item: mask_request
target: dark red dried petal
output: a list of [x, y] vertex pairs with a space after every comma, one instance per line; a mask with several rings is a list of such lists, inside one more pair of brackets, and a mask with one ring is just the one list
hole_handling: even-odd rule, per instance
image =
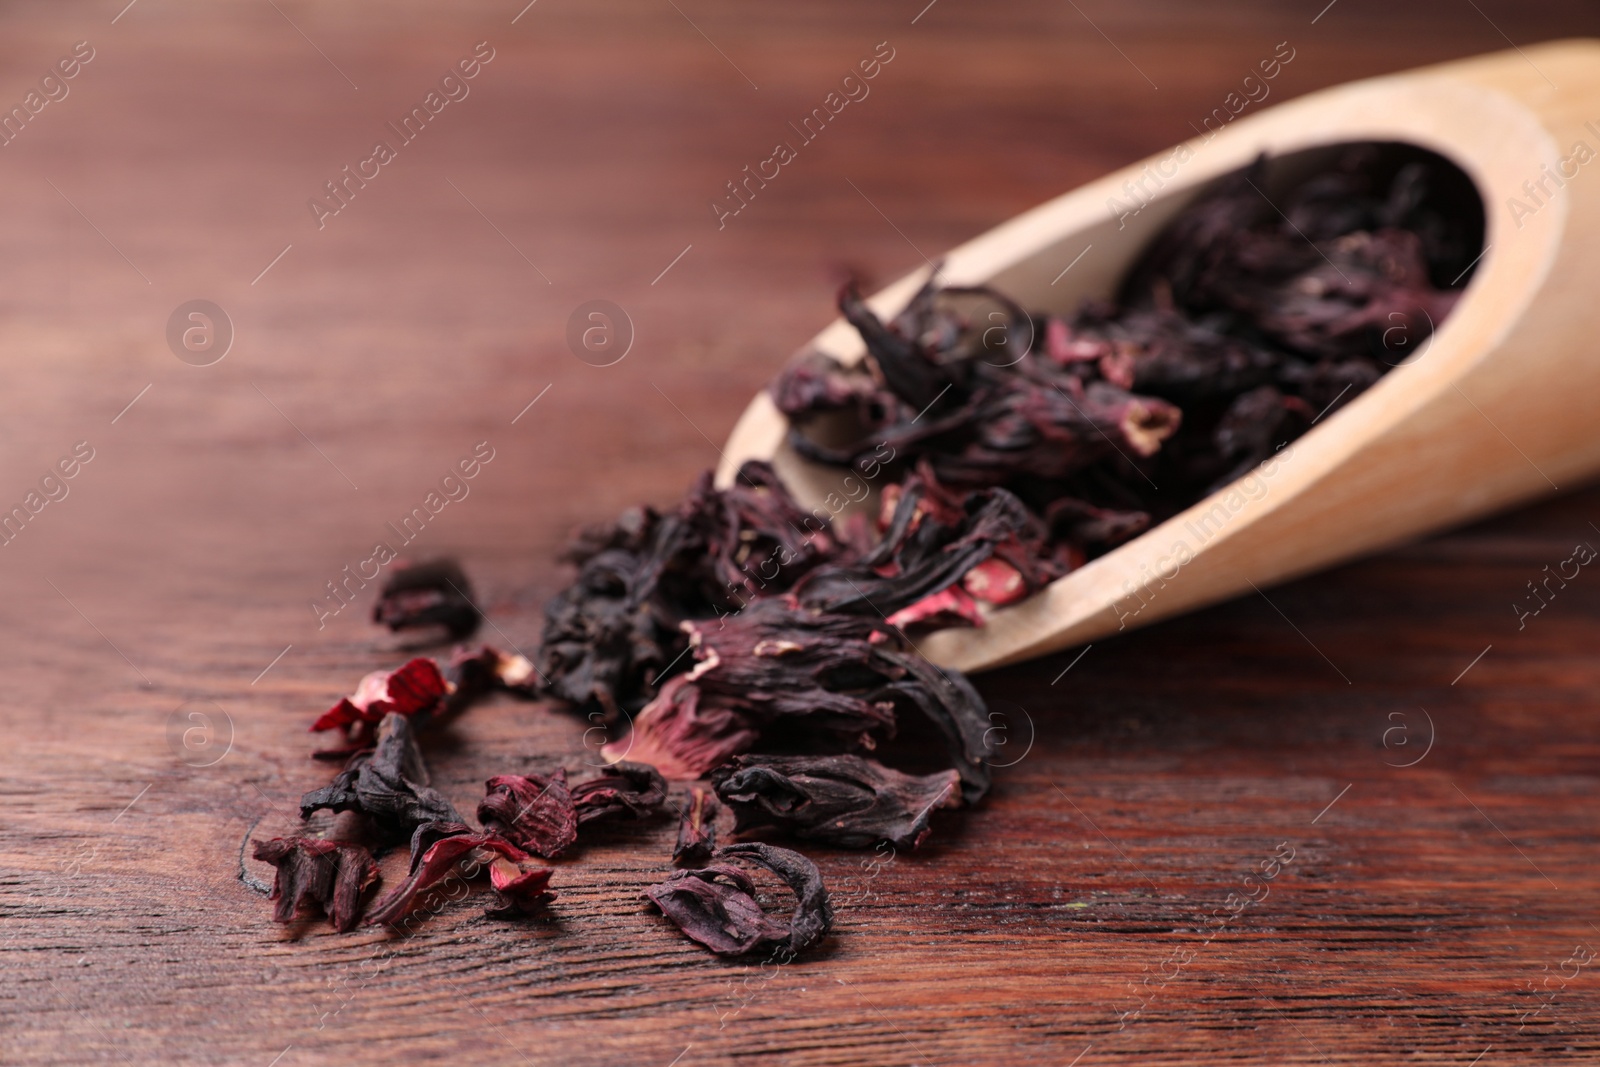
[[759, 843], [750, 843], [719, 848], [713, 855], [714, 860], [741, 859], [761, 866], [781, 877], [796, 895], [797, 906], [787, 925], [768, 917], [755, 898], [755, 887], [747, 874], [734, 865], [716, 863], [706, 868], [676, 872], [664, 882], [647, 890], [645, 894], [685, 935], [721, 955], [744, 955], [768, 946], [782, 945], [794, 955], [819, 942], [832, 926], [833, 910], [819, 872], [812, 862], [796, 852]]
[[[963, 586], [953, 586], [925, 597], [887, 617], [888, 624], [901, 629], [909, 629], [920, 626], [934, 628], [964, 625], [977, 627], [984, 625], [984, 619], [973, 596]], [[979, 571], [977, 567], [968, 574], [968, 580]], [[987, 563], [1000, 563], [992, 560]]]
[[775, 828], [798, 837], [848, 848], [868, 848], [887, 841], [899, 849], [915, 849], [929, 833], [929, 816], [935, 808], [959, 806], [959, 775], [953, 769], [923, 776], [906, 775], [873, 761], [850, 755], [832, 756], [741, 756], [713, 775], [718, 795], [736, 815], [736, 833]]
[[544, 857], [556, 857], [567, 849], [577, 838], [578, 819], [564, 769], [559, 769], [551, 776], [500, 775], [487, 780], [485, 797], [478, 807], [477, 817], [487, 830], [497, 833], [520, 848]]
[[645, 894], [685, 935], [720, 955], [743, 955], [767, 946], [786, 944], [790, 935], [789, 927], [768, 917], [754, 897], [754, 887], [743, 871], [733, 866], [674, 872], [665, 882], [647, 889]]
[[678, 838], [673, 853], [674, 862], [683, 865], [708, 863], [716, 844], [716, 817], [721, 807], [711, 790], [697, 787], [690, 790], [688, 800], [682, 812]]
[[491, 883], [498, 895], [499, 903], [487, 913], [492, 918], [517, 918], [538, 912], [556, 895], [547, 889], [553, 870], [513, 861], [504, 857], [496, 857], [490, 864], [489, 870]]
[[485, 644], [472, 648], [464, 646], [453, 651], [445, 673], [453, 689], [445, 703], [445, 711], [456, 715], [474, 702], [493, 692], [504, 691], [526, 700], [537, 696], [538, 673], [532, 662], [522, 655], [509, 653]]
[[444, 879], [455, 868], [457, 863], [476, 849], [481, 848], [497, 854], [519, 865], [527, 863], [531, 858], [525, 852], [494, 834], [473, 834], [462, 824], [448, 830], [460, 831], [433, 841], [419, 857], [414, 852], [410, 877], [372, 905], [363, 921], [368, 925], [392, 925], [404, 917], [419, 894]]
[[276, 873], [270, 899], [275, 900], [274, 922], [289, 923], [313, 907], [327, 915], [334, 928], [342, 933], [352, 929], [360, 919], [360, 903], [364, 890], [377, 879], [377, 866], [365, 846], [349, 842], [294, 837], [255, 842], [254, 857], [275, 865]]
[[391, 712], [409, 717], [433, 711], [449, 693], [450, 687], [434, 661], [427, 658], [414, 658], [396, 670], [372, 672], [363, 678], [354, 695], [341, 701], [318, 719], [310, 728], [313, 733], [359, 722], [376, 723]]
[[397, 562], [373, 608], [373, 620], [395, 631], [434, 627], [441, 627], [451, 639], [460, 640], [469, 636], [477, 629], [482, 617], [473, 601], [471, 585], [459, 564], [450, 558], [409, 564]]
[[657, 697], [633, 719], [630, 734], [601, 748], [602, 755], [609, 760], [628, 760], [649, 763], [670, 780], [695, 780], [737, 752], [749, 750], [759, 735], [742, 713], [725, 707], [701, 707], [700, 692], [687, 675], [678, 675], [666, 683]]
[[572, 797], [580, 825], [599, 819], [625, 815], [635, 818], [644, 818], [660, 810], [666, 799], [667, 787], [662, 775], [652, 765], [630, 761], [622, 761], [600, 770], [598, 776], [572, 788]]

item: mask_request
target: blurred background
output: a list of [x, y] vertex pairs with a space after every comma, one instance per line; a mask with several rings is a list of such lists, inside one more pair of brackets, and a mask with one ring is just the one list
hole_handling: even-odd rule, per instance
[[[748, 398], [831, 315], [835, 288], [848, 270], [882, 283], [1032, 205], [1183, 139], [1283, 41], [1295, 56], [1270, 85], [1269, 105], [1337, 82], [1600, 28], [1593, 2], [1261, 3], [961, 3], [751, 5], [711, 1], [460, 3], [134, 0], [134, 4], [8, 3], [0, 12], [0, 103], [17, 106], [82, 41], [94, 56], [0, 153], [7, 223], [0, 231], [0, 339], [11, 387], [0, 394], [0, 499], [19, 498], [76, 441], [91, 441], [96, 460], [0, 557], [11, 621], [69, 621], [48, 576], [148, 674], [189, 669], [167, 640], [197, 612], [264, 612], [285, 635], [339, 640], [350, 619], [320, 632], [307, 603], [478, 440], [490, 439], [500, 458], [437, 523], [421, 550], [467, 552], [538, 601], [554, 579], [547, 560], [570, 528], [640, 499], [671, 501], [716, 452]], [[754, 166], [881, 44], [893, 60], [739, 215], [721, 220], [710, 204]], [[635, 331], [626, 359], [601, 369], [575, 358], [565, 339], [572, 311], [595, 298], [621, 306]], [[231, 349], [203, 368], [173, 356], [167, 320], [194, 299], [214, 301], [232, 322]], [[493, 59], [407, 144], [391, 129], [476, 48]], [[363, 188], [346, 180], [383, 138], [396, 153]], [[336, 216], [309, 207], [338, 178], [350, 196]], [[54, 636], [28, 657], [52, 659], [65, 647]]]

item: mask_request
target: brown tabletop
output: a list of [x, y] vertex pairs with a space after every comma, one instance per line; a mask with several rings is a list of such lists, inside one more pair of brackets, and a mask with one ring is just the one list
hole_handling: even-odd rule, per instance
[[[1008, 723], [1006, 768], [977, 810], [940, 817], [927, 847], [889, 860], [812, 848], [840, 901], [827, 948], [780, 969], [719, 960], [676, 934], [639, 899], [667, 870], [670, 822], [605, 833], [557, 867], [550, 919], [521, 925], [483, 918], [483, 897], [444, 909], [407, 937], [270, 923], [270, 905], [240, 880], [243, 839], [292, 832], [298, 795], [328, 780], [305, 725], [366, 673], [405, 655], [366, 619], [373, 591], [320, 623], [313, 604], [481, 441], [495, 457], [407, 550], [462, 558], [491, 616], [484, 638], [532, 652], [568, 530], [642, 499], [666, 505], [707, 465], [748, 398], [819, 325], [846, 270], [884, 282], [1033, 204], [1181, 139], [1283, 41], [1294, 51], [1267, 104], [1353, 78], [1600, 29], [1590, 2], [1051, 3], [735, 4], [719, 0], [307, 3], [300, 0], [39, 2], [0, 11], [0, 107], [23, 107], [0, 151], [1, 504], [22, 504], [63, 456], [93, 454], [0, 552], [5, 669], [0, 689], [0, 1061], [7, 1063], [637, 1065], [1551, 1061], [1600, 1059], [1600, 815], [1600, 580], [1583, 572], [1520, 624], [1514, 606], [1582, 541], [1600, 544], [1600, 492], [1567, 485], [1565, 497], [1193, 617], [978, 679]], [[499, 699], [471, 711], [431, 755], [437, 786], [469, 810], [487, 775], [583, 758], [584, 721], [548, 707]], [[738, 215], [719, 220], [709, 205], [881, 45], [894, 58]], [[587, 366], [566, 345], [568, 316], [594, 298], [625, 308], [636, 337], [621, 363]], [[198, 298], [226, 311], [232, 346], [210, 366], [223, 333], [169, 346], [169, 318]]]

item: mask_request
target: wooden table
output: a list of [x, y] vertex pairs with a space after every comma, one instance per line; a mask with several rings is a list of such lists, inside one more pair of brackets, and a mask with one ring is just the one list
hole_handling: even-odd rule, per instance
[[[0, 845], [0, 1061], [7, 1063], [625, 1065], [1593, 1061], [1600, 1056], [1599, 873], [1600, 580], [1584, 572], [1520, 628], [1512, 604], [1580, 542], [1600, 541], [1600, 491], [1585, 491], [1188, 619], [979, 680], [1009, 724], [1014, 761], [980, 809], [941, 819], [927, 848], [864, 872], [862, 855], [813, 850], [842, 900], [827, 950], [775, 971], [716, 960], [644, 910], [639, 892], [664, 874], [670, 824], [605, 835], [558, 868], [552, 920], [519, 926], [485, 919], [478, 901], [444, 910], [411, 937], [280, 928], [239, 876], [242, 839], [292, 831], [295, 798], [328, 778], [304, 726], [361, 677], [403, 655], [364, 619], [373, 590], [321, 626], [311, 604], [480, 440], [496, 457], [411, 548], [464, 559], [489, 609], [488, 639], [532, 650], [567, 531], [642, 498], [667, 504], [708, 464], [746, 399], [829, 316], [831, 291], [846, 268], [886, 280], [1028, 206], [1179, 139], [1284, 40], [1296, 55], [1272, 87], [1278, 100], [1348, 79], [1504, 47], [1600, 29], [1593, 4], [1337, 3], [1114, 4], [743, 5], [717, 0], [433, 4], [248, 0], [231, 3], [10, 4], [0, 15], [0, 102], [11, 106], [84, 39], [95, 55], [0, 153], [0, 353], [0, 500], [9, 508], [82, 440], [94, 456], [5, 548]], [[465, 806], [488, 775], [582, 756], [583, 721], [543, 707], [500, 700], [472, 711], [433, 760], [438, 785]], [[885, 40], [895, 57], [820, 137], [720, 230], [708, 204]], [[567, 317], [591, 298], [624, 306], [637, 337], [622, 363], [590, 367], [567, 350]], [[222, 306], [235, 334], [225, 359], [176, 358], [165, 333], [175, 308], [197, 298]], [[409, 144], [386, 131], [483, 40], [494, 55]], [[321, 227], [307, 203], [382, 138], [397, 150]], [[1235, 908], [1244, 876], [1278, 855], [1266, 899]], [[206, 710], [213, 733], [180, 736]]]

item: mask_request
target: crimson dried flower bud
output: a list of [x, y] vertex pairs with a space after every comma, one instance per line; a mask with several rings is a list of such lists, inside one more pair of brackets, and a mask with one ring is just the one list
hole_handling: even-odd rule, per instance
[[411, 564], [397, 561], [373, 608], [373, 621], [388, 626], [391, 631], [431, 628], [440, 628], [451, 640], [461, 640], [471, 635], [479, 626], [482, 616], [473, 601], [472, 588], [461, 566], [454, 559], [438, 559]]
[[798, 837], [847, 848], [870, 848], [887, 841], [899, 850], [914, 849], [930, 833], [929, 818], [935, 808], [960, 806], [959, 776], [953, 769], [922, 776], [908, 775], [855, 755], [782, 757], [784, 756], [739, 756], [712, 776], [718, 795], [736, 816], [736, 834], [775, 828]]
[[415, 739], [410, 720], [398, 712], [391, 712], [379, 724], [377, 744], [373, 750], [356, 754], [330, 785], [306, 793], [300, 802], [303, 819], [322, 808], [338, 812], [354, 811], [365, 815], [380, 834], [389, 838], [406, 838], [422, 823], [463, 821], [445, 796], [429, 787], [429, 775]]
[[486, 784], [486, 795], [477, 810], [477, 817], [486, 830], [500, 835], [520, 848], [551, 859], [565, 851], [577, 838], [578, 820], [565, 769], [558, 769], [550, 776], [499, 775], [489, 779]]
[[357, 843], [298, 837], [255, 842], [254, 857], [275, 865], [276, 873], [269, 899], [275, 901], [274, 922], [289, 923], [314, 908], [326, 914], [335, 929], [342, 932], [352, 929], [360, 919], [360, 905], [363, 892], [377, 879], [377, 866], [367, 849]]
[[621, 761], [601, 769], [597, 776], [573, 787], [571, 793], [579, 824], [584, 825], [596, 820], [625, 815], [636, 819], [646, 817], [659, 811], [666, 801], [667, 787], [663, 776], [652, 765], [631, 761]]
[[677, 841], [673, 853], [673, 861], [681, 865], [704, 864], [708, 862], [716, 845], [716, 817], [721, 807], [712, 791], [699, 787], [690, 790], [687, 803], [683, 808]]
[[720, 955], [740, 956], [769, 947], [779, 947], [791, 957], [819, 942], [831, 928], [835, 916], [819, 871], [809, 859], [793, 851], [756, 842], [723, 847], [712, 854], [715, 861], [743, 860], [761, 866], [782, 878], [796, 895], [797, 907], [786, 924], [766, 914], [755, 897], [755, 886], [744, 870], [730, 862], [715, 863], [705, 868], [679, 871], [644, 894], [688, 937]]

